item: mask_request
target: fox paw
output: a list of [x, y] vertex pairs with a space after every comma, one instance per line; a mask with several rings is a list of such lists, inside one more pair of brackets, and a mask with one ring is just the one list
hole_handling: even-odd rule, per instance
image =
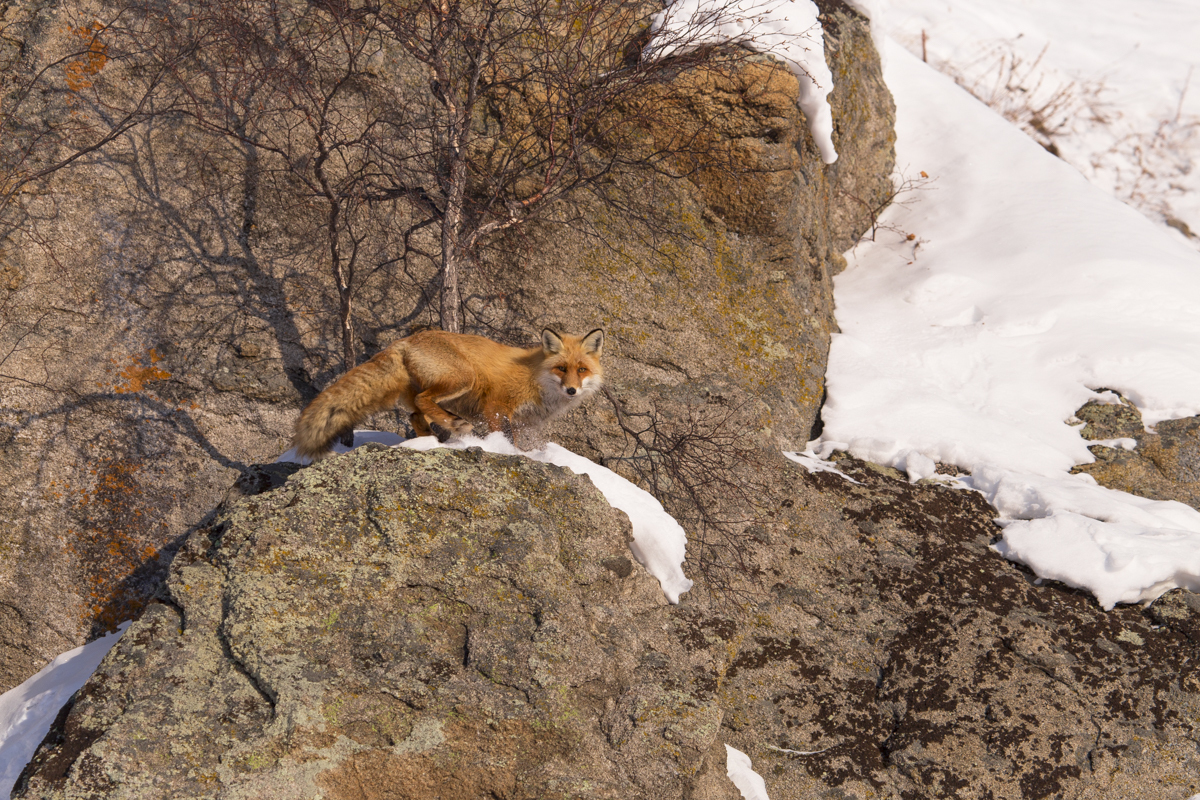
[[431, 421], [429, 426], [432, 431], [438, 438], [439, 442], [444, 443], [454, 437], [459, 437], [473, 433], [474, 428], [469, 422], [460, 418], [452, 418], [449, 422], [448, 427]]

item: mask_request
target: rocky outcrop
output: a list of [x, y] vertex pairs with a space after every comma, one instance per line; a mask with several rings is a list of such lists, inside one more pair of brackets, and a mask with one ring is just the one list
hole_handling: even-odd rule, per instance
[[[599, 399], [551, 432], [555, 439], [644, 482], [666, 498], [693, 538], [687, 568], [697, 587], [672, 607], [627, 551], [628, 524], [583, 479], [551, 467], [475, 453], [363, 451], [304, 470], [253, 466], [282, 452], [298, 407], [339, 371], [333, 295], [319, 249], [325, 218], [300, 201], [269, 156], [164, 117], [26, 193], [0, 247], [0, 689], [24, 679], [50, 656], [146, 608], [94, 678], [64, 711], [18, 787], [23, 797], [543, 797], [547, 796], [737, 799], [724, 774], [724, 743], [750, 754], [772, 797], [1182, 797], [1198, 792], [1200, 601], [1177, 590], [1149, 607], [1102, 612], [1090, 596], [1032, 578], [991, 551], [994, 512], [978, 496], [843, 458], [847, 475], [808, 474], [778, 453], [807, 439], [819, 407], [832, 315], [831, 275], [890, 191], [892, 109], [865, 21], [837, 0], [822, 2], [839, 162], [823, 167], [794, 102], [795, 79], [765, 56], [704, 77], [681, 77], [679, 132], [705, 136], [726, 161], [615, 176], [612, 188], [633, 216], [585, 198], [485, 250], [464, 284], [470, 328], [522, 344], [542, 325], [607, 329], [607, 376], [620, 408]], [[382, 217], [361, 242], [379, 258], [359, 287], [357, 329], [369, 352], [431, 320], [428, 264], [388, 260], [403, 249]], [[1142, 443], [1089, 466], [1150, 496], [1184, 499], [1193, 492], [1194, 426], [1186, 420], [1140, 436], [1126, 421], [1080, 412], [1101, 439], [1128, 434]], [[94, 29], [94, 7], [40, 1], [6, 4], [3, 50], [60, 55]], [[52, 93], [38, 99], [37, 118], [70, 110]], [[71, 78], [81, 87], [104, 60], [90, 57]], [[417, 92], [428, 77], [399, 67]]]
[[625, 549], [628, 526], [583, 479], [556, 468], [478, 452], [359, 451], [295, 474], [278, 467], [242, 485], [259, 496], [233, 497], [213, 524], [195, 533], [174, 563], [165, 595], [136, 622], [58, 722], [24, 778], [17, 797], [335, 797], [639, 797], [738, 798], [723, 774], [726, 742], [750, 755], [773, 800], [825, 797], [1132, 797], [1174, 800], [1200, 791], [1200, 688], [1193, 665], [1200, 656], [1200, 600], [1175, 591], [1149, 607], [1102, 611], [1088, 594], [1044, 584], [987, 548], [996, 537], [992, 510], [979, 495], [927, 481], [912, 485], [895, 471], [844, 458], [837, 463], [847, 476], [812, 474], [779, 458], [757, 522], [742, 540], [746, 565], [719, 590], [691, 565], [698, 586], [673, 607]]
[[[286, 450], [292, 422], [302, 405], [341, 371], [336, 299], [324, 253], [325, 213], [269, 154], [166, 114], [22, 193], [0, 243], [0, 607], [0, 690], [24, 680], [55, 655], [137, 613], [161, 582], [174, 551], [247, 467]], [[732, 154], [731, 169], [667, 180], [667, 170], [623, 174], [610, 190], [650, 215], [639, 224], [585, 198], [540, 224], [489, 244], [464, 286], [469, 329], [525, 345], [548, 323], [575, 332], [605, 326], [608, 381], [632, 413], [651, 411], [677, 422], [715, 398], [743, 412], [745, 434], [765, 446], [803, 443], [817, 417], [832, 318], [831, 275], [890, 191], [892, 108], [865, 21], [838, 1], [823, 3], [839, 162], [823, 167], [795, 103], [796, 82], [784, 67], [759, 57], [711, 82], [688, 86], [695, 120], [720, 118], [710, 135]], [[369, 354], [435, 318], [428, 295], [437, 237], [401, 240], [399, 217], [390, 211], [364, 224], [354, 325]], [[112, 8], [66, 0], [17, 0], [2, 6], [6, 54], [14, 42], [32, 62], [88, 49], [95, 22]], [[31, 119], [74, 120], [92, 85], [118, 66], [100, 54], [49, 72], [55, 90], [33, 98]], [[621, 458], [637, 450], [603, 399], [558, 426], [555, 439], [594, 458]], [[427, 91], [427, 74], [385, 58], [380, 69], [413, 91]], [[399, 415], [381, 415], [372, 425], [399, 431]]]
[[[687, 418], [687, 410], [718, 394], [743, 412], [759, 441], [768, 446], [801, 447], [809, 440], [822, 402], [830, 333], [835, 330], [831, 279], [846, 265], [842, 254], [865, 232], [891, 192], [894, 106], [884, 84], [867, 23], [840, 2], [822, 3], [827, 57], [834, 74], [833, 105], [838, 162], [824, 166], [796, 102], [797, 84], [789, 70], [765, 55], [734, 69], [681, 79], [691, 113], [680, 113], [668, 135], [704, 137], [706, 150], [725, 154], [714, 167], [683, 163], [686, 183], [640, 174], [625, 195], [638, 213], [622, 217], [588, 204], [570, 210], [586, 216], [583, 225], [552, 225], [512, 239], [501, 249], [516, 258], [500, 259], [481, 273], [507, 290], [505, 314], [558, 324], [587, 319], [608, 329], [613, 345], [610, 374], [622, 400], [638, 413], [653, 408], [670, 419]], [[594, 458], [628, 454], [630, 443], [617, 426], [611, 407], [601, 403], [583, 411], [585, 426], [571, 420], [554, 431], [555, 440]], [[498, 312], [490, 318], [499, 327], [505, 318]], [[675, 231], [666, 243], [660, 237], [663, 230]]]
[[707, 672], [704, 648], [690, 656], [672, 645], [666, 603], [656, 580], [629, 559], [629, 523], [584, 479], [560, 468], [474, 452], [377, 449], [308, 468], [276, 490], [232, 504], [210, 527], [193, 534], [173, 563], [166, 593], [130, 630], [61, 723], [59, 743], [38, 755], [22, 796], [355, 798], [732, 797], [728, 791], [695, 793], [725, 761], [717, 740], [722, 714], [714, 697], [690, 689], [695, 674]]
[[[1156, 425], [1153, 432], [1147, 431], [1137, 407], [1123, 398], [1118, 404], [1090, 402], [1076, 412], [1076, 417], [1085, 423], [1080, 434], [1085, 440], [1108, 442], [1088, 447], [1096, 460], [1092, 463], [1077, 466], [1071, 471], [1089, 474], [1103, 486], [1156, 500], [1175, 500], [1200, 509], [1200, 418], [1194, 417], [1165, 421]], [[1111, 440], [1131, 440], [1132, 447], [1116, 446]]]

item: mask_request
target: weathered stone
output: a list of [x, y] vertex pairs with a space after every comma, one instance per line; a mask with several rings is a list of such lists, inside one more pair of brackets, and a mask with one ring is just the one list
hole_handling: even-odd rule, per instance
[[[563, 214], [576, 222], [514, 233], [480, 274], [488, 280], [470, 284], [472, 294], [501, 293], [505, 299], [478, 311], [497, 328], [514, 316], [583, 329], [602, 324], [609, 333], [606, 354], [609, 383], [634, 412], [656, 407], [666, 418], [687, 418], [680, 409], [700, 403], [715, 390], [753, 421], [753, 433], [762, 443], [795, 449], [808, 441], [822, 400], [830, 333], [835, 330], [831, 277], [846, 265], [842, 255], [871, 224], [874, 211], [890, 193], [894, 153], [894, 106], [883, 80], [866, 21], [839, 2], [822, 4], [828, 57], [836, 84], [831, 95], [839, 160], [824, 166], [796, 102], [797, 81], [781, 63], [762, 55], [734, 68], [685, 76], [675, 88], [685, 98], [669, 130], [652, 131], [661, 146], [672, 136], [702, 138], [701, 151], [724, 154], [713, 164], [681, 162], [687, 181], [637, 174], [620, 195], [642, 222], [582, 199]], [[628, 447], [609, 404], [600, 402], [580, 410], [587, 423], [565, 420], [553, 432], [555, 440], [592, 457], [610, 457]]]
[[357, 798], [685, 797], [696, 776], [709, 773], [722, 712], [713, 697], [689, 691], [698, 662], [671, 654], [666, 604], [656, 580], [634, 564], [622, 576], [604, 565], [628, 557], [629, 525], [582, 476], [524, 459], [465, 452], [374, 449], [323, 462], [265, 493], [235, 498], [212, 525], [193, 534], [172, 565], [166, 592], [129, 630], [73, 705], [31, 767], [18, 796]]
[[1100, 440], [1124, 438], [1135, 438], [1145, 432], [1140, 412], [1134, 405], [1122, 397], [1119, 403], [1104, 403], [1090, 401], [1078, 410], [1075, 416], [1085, 423], [1079, 434], [1086, 440]]
[[805, 474], [798, 468], [777, 473], [772, 545], [754, 537], [743, 540], [760, 588], [741, 617], [696, 593], [693, 608], [678, 607], [676, 635], [684, 643], [719, 637], [737, 654], [719, 679], [726, 741], [751, 755], [774, 800], [819, 796], [930, 798], [958, 797], [1171, 798], [1200, 792], [1200, 686], [1193, 664], [1200, 655], [1195, 627], [1200, 600], [1185, 591], [1172, 592], [1146, 610], [1128, 606], [1104, 613], [1090, 595], [1054, 584], [1036, 585], [1031, 576], [987, 547], [998, 537], [994, 510], [978, 495], [926, 480], [915, 484], [845, 457], [838, 466], [859, 482], [858, 486], [830, 473]]
[[758, 521], [738, 541], [745, 567], [717, 589], [691, 564], [697, 587], [677, 606], [665, 606], [657, 583], [627, 557], [627, 525], [578, 475], [515, 458], [443, 451], [425, 454], [379, 449], [331, 459], [255, 496], [239, 493], [216, 522], [193, 535], [173, 566], [166, 595], [136, 623], [59, 721], [30, 771], [25, 797], [310, 797], [318, 787], [329, 797], [543, 797], [557, 791], [578, 797], [682, 797], [737, 800], [724, 774], [724, 743], [749, 753], [773, 800], [813, 797], [1026, 797], [1175, 799], [1200, 791], [1200, 683], [1192, 666], [1200, 657], [1200, 599], [1174, 591], [1149, 607], [1102, 611], [1091, 596], [1052, 583], [1043, 586], [987, 547], [996, 539], [995, 512], [976, 494], [926, 480], [917, 484], [846, 457], [838, 465], [859, 484], [780, 461], [772, 466]]
[[[169, 557], [248, 465], [268, 461], [287, 448], [292, 424], [302, 404], [342, 371], [335, 296], [325, 253], [326, 214], [274, 156], [169, 114], [22, 194], [3, 242], [0, 408], [0, 599], [20, 619], [0, 648], [0, 690], [18, 684], [55, 655], [137, 613], [164, 575]], [[893, 111], [865, 21], [836, 1], [824, 3], [828, 54], [837, 85], [832, 95], [839, 162], [823, 166], [794, 102], [795, 81], [783, 66], [757, 56], [710, 87], [697, 84], [689, 104], [698, 115], [727, 117], [716, 144], [734, 147], [740, 178], [699, 173], [694, 181], [646, 171], [622, 174], [610, 188], [621, 202], [659, 213], [642, 226], [589, 199], [486, 247], [463, 286], [469, 329], [528, 346], [546, 323], [575, 332], [605, 326], [607, 380], [633, 412], [655, 407], [677, 422], [715, 393], [742, 411], [747, 435], [768, 446], [803, 444], [819, 409], [832, 312], [830, 275], [844, 264], [839, 254], [870, 224], [870, 211], [890, 190]], [[430, 228], [403, 239], [411, 214], [389, 208], [362, 222], [354, 324], [368, 354], [436, 318], [428, 297], [439, 245]], [[76, 51], [112, 6], [78, 0], [14, 0], [3, 7], [6, 41], [19, 41], [29, 69]], [[607, 401], [600, 398], [551, 433], [561, 443], [598, 459], [629, 455], [630, 445]], [[389, 49], [371, 68], [388, 88], [430, 102], [428, 72]], [[31, 120], [74, 118], [62, 68], [47, 73], [56, 88], [25, 107]], [[112, 60], [96, 75], [96, 86], [124, 93], [142, 79]], [[370, 420], [377, 427], [402, 430], [401, 414]], [[396, 262], [410, 244], [430, 257]]]
[[1175, 500], [1200, 509], [1200, 418], [1196, 417], [1164, 421], [1155, 426], [1154, 432], [1145, 431], [1140, 413], [1133, 404], [1124, 399], [1120, 405], [1088, 403], [1075, 414], [1087, 423], [1081, 433], [1085, 440], [1131, 438], [1137, 443], [1133, 450], [1097, 444], [1089, 448], [1096, 462], [1076, 466], [1072, 471], [1089, 474], [1103, 486], [1156, 500]]

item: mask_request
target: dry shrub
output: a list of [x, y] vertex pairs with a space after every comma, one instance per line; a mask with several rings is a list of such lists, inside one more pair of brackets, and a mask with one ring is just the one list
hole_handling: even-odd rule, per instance
[[745, 408], [719, 396], [710, 396], [704, 404], [666, 410], [653, 400], [646, 411], [630, 411], [607, 388], [603, 391], [613, 406], [626, 443], [621, 455], [602, 458], [601, 464], [625, 475], [656, 497], [689, 535], [688, 562], [700, 575], [700, 587], [722, 600], [736, 603], [745, 598], [747, 582], [759, 573], [752, 557], [751, 539], [763, 537], [764, 526], [773, 523], [772, 489], [765, 477], [773, 469], [767, 452], [744, 433], [757, 428], [746, 419]]

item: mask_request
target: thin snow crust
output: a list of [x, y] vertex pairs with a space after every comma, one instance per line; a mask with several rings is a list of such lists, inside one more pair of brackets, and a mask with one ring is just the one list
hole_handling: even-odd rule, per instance
[[739, 791], [744, 800], [770, 800], [766, 788], [764, 779], [753, 769], [750, 757], [743, 752], [731, 746], [726, 743], [727, 759], [727, 776]]
[[1075, 169], [1050, 155], [1008, 122], [898, 46], [891, 46], [885, 77], [897, 103], [897, 161], [911, 178], [924, 171], [933, 182], [903, 197], [883, 214], [875, 241], [865, 241], [848, 254], [849, 267], [834, 280], [838, 324], [830, 352], [823, 436], [809, 448], [818, 457], [839, 446], [864, 459], [906, 470], [912, 480], [933, 476], [938, 461], [971, 471], [974, 485], [997, 504], [1007, 524], [998, 551], [1029, 565], [1039, 575], [1090, 590], [1106, 608], [1117, 602], [1145, 602], [1176, 586], [1200, 588], [1200, 513], [1181, 504], [1158, 504], [1088, 483], [1066, 471], [1094, 459], [1070, 418], [1089, 399], [1112, 401], [1111, 389], [1137, 404], [1147, 425], [1200, 412], [1200, 255], [1140, 215], [1087, 183]]
[[848, 475], [833, 464], [810, 450], [802, 452], [794, 452], [784, 451], [783, 455], [790, 460], [803, 466], [809, 473], [824, 472], [836, 474], [851, 483], [861, 485], [861, 482]]
[[832, 111], [827, 98], [833, 88], [833, 79], [825, 58], [823, 31], [818, 18], [819, 10], [811, 0], [672, 0], [664, 9], [651, 17], [651, 38], [641, 54], [644, 60], [656, 60], [710, 45], [734, 43], [777, 56], [787, 64], [799, 83], [799, 104], [806, 117], [824, 163], [834, 163], [838, 156], [832, 140], [833, 128]]
[[[396, 434], [386, 432], [355, 430], [354, 447], [371, 442], [421, 451], [444, 447], [452, 449], [479, 447], [490, 453], [520, 456], [566, 468], [577, 474], [587, 475], [611, 506], [625, 513], [630, 518], [633, 540], [629, 546], [635, 557], [659, 582], [670, 603], [677, 604], [682, 593], [687, 591], [694, 585], [683, 573], [682, 565], [686, 556], [686, 534], [679, 524], [654, 497], [616, 473], [554, 443], [549, 443], [540, 449], [530, 451], [520, 450], [501, 433], [493, 433], [483, 439], [473, 436], [466, 436], [441, 443], [433, 436], [405, 440]], [[294, 449], [290, 449], [276, 460], [308, 464], [308, 459], [297, 458]], [[337, 442], [332, 449], [337, 453], [347, 452], [351, 449]]]
[[47, 733], [63, 705], [80, 689], [131, 623], [125, 622], [117, 631], [59, 655], [49, 664], [23, 683], [0, 696], [0, 797], [8, 797], [25, 765], [32, 759], [38, 746]]

